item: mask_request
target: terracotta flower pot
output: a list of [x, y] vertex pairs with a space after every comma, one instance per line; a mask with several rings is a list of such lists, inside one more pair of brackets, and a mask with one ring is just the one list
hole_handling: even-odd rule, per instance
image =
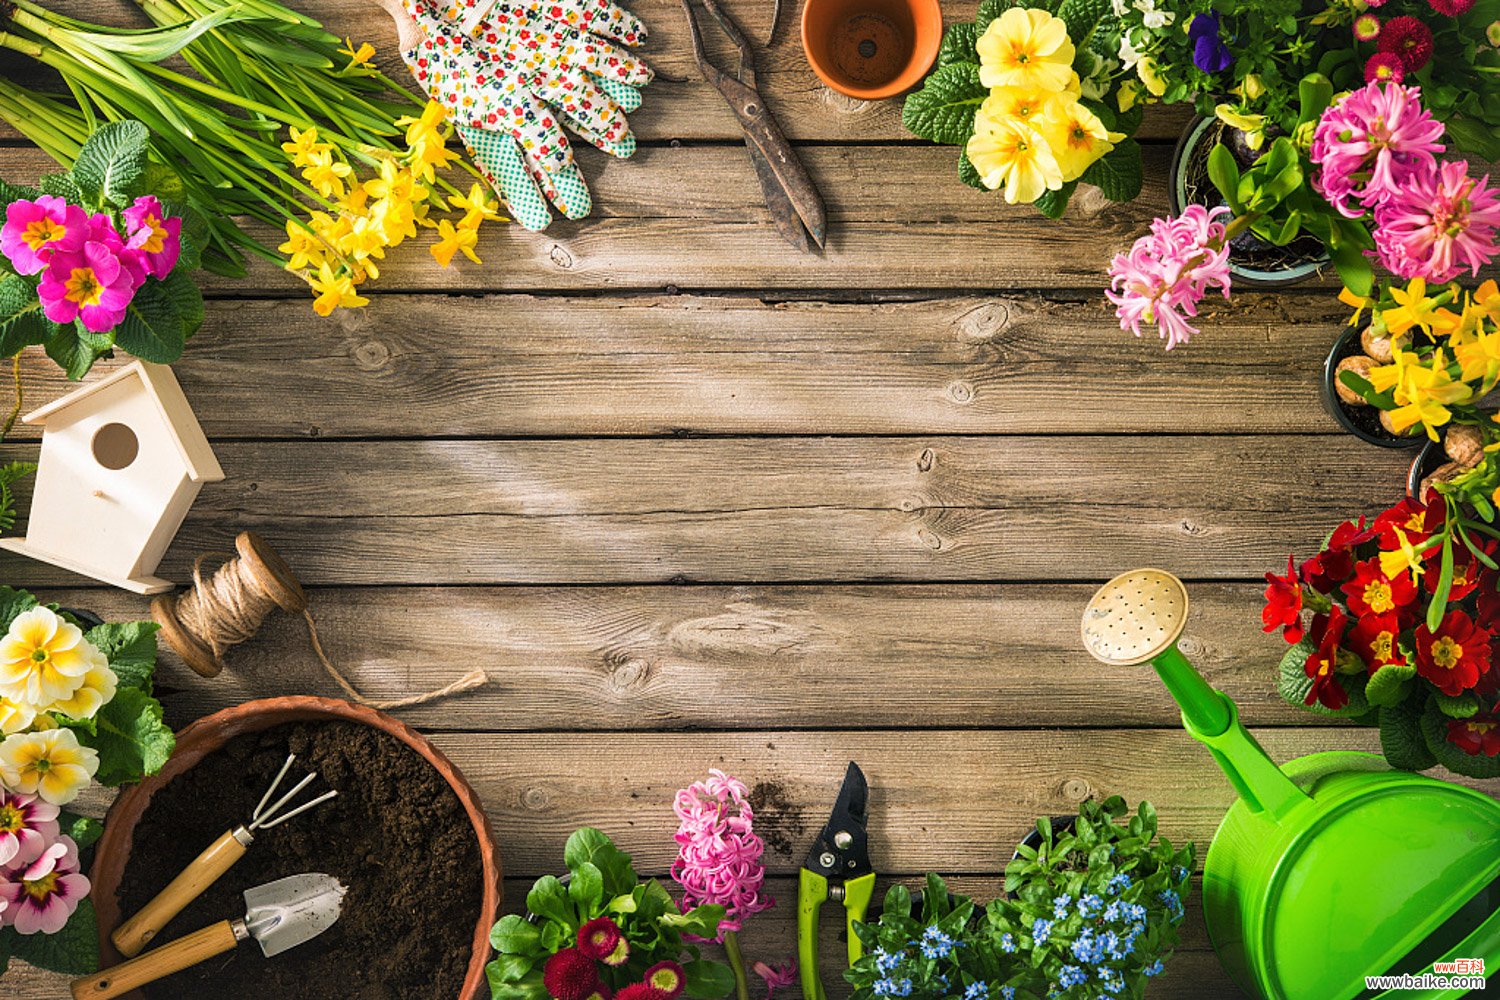
[[897, 96], [917, 86], [936, 59], [943, 31], [942, 14], [938, 0], [806, 0], [801, 19], [801, 38], [806, 57], [819, 79], [832, 89], [862, 100], [879, 100]]
[[344, 720], [368, 725], [396, 737], [428, 761], [441, 774], [457, 796], [473, 824], [483, 867], [483, 899], [474, 934], [474, 950], [459, 1000], [478, 1000], [489, 995], [484, 969], [490, 954], [489, 932], [498, 915], [502, 900], [501, 871], [497, 848], [477, 796], [457, 768], [422, 734], [384, 713], [343, 700], [306, 696], [290, 696], [251, 701], [197, 720], [178, 733], [175, 752], [158, 774], [122, 791], [108, 812], [90, 876], [98, 924], [101, 963], [106, 967], [122, 961], [109, 937], [122, 918], [116, 894], [132, 848], [133, 833], [155, 792], [236, 737], [291, 722]]

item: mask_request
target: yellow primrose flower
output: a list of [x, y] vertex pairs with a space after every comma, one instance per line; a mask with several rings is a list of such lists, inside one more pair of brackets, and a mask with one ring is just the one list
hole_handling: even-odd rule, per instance
[[28, 705], [0, 697], [0, 734], [7, 735], [25, 730], [32, 725], [36, 715], [35, 710]]
[[292, 158], [295, 165], [299, 167], [305, 166], [312, 155], [331, 149], [331, 145], [318, 142], [318, 131], [314, 126], [302, 131], [292, 125], [289, 130], [292, 140], [281, 144], [281, 148]]
[[71, 697], [84, 682], [85, 675], [92, 669], [107, 667], [107, 658], [87, 640], [80, 629], [44, 606], [37, 606], [17, 615], [4, 638], [0, 640], [0, 696], [39, 711], [51, 704]]
[[355, 283], [349, 274], [342, 272], [335, 273], [327, 262], [320, 265], [317, 273], [308, 279], [316, 295], [313, 307], [318, 316], [329, 316], [335, 308], [346, 307], [360, 307], [368, 304], [368, 299], [357, 294]]
[[0, 779], [10, 790], [24, 794], [36, 794], [51, 805], [67, 805], [90, 783], [99, 766], [98, 754], [94, 749], [80, 745], [74, 731], [67, 729], [52, 729], [36, 733], [11, 735], [0, 742]]
[[118, 685], [117, 675], [108, 665], [107, 661], [102, 655], [90, 667], [83, 677], [83, 683], [70, 697], [56, 701], [46, 708], [47, 713], [60, 715], [77, 720], [92, 719], [102, 707], [114, 698]]
[[1419, 277], [1411, 280], [1407, 290], [1393, 285], [1390, 291], [1391, 296], [1399, 304], [1396, 308], [1383, 310], [1382, 318], [1391, 336], [1400, 336], [1415, 326], [1429, 333], [1436, 307], [1433, 301], [1426, 296], [1426, 281]]
[[357, 50], [351, 38], [346, 36], [346, 47], [338, 50], [342, 54], [347, 54], [350, 58], [349, 68], [368, 65], [375, 54], [375, 49], [369, 42], [360, 43]]
[[346, 163], [335, 159], [332, 150], [322, 150], [309, 155], [302, 173], [304, 178], [325, 198], [337, 200], [343, 197], [345, 192], [343, 179], [352, 173], [352, 168]]
[[1048, 108], [1040, 129], [1061, 169], [1063, 183], [1078, 179], [1090, 165], [1113, 149], [1115, 143], [1124, 139], [1123, 133], [1110, 133], [1100, 119], [1079, 102], [1057, 100]]
[[1160, 73], [1153, 59], [1148, 56], [1143, 56], [1136, 65], [1137, 74], [1149, 93], [1156, 98], [1164, 95], [1166, 90], [1166, 80]]
[[1230, 104], [1218, 104], [1215, 109], [1216, 118], [1233, 128], [1240, 130], [1246, 134], [1246, 144], [1253, 150], [1259, 150], [1265, 142], [1266, 119], [1264, 115], [1241, 113]]
[[465, 212], [461, 224], [466, 224], [472, 219], [479, 221], [493, 221], [501, 218], [498, 211], [498, 201], [490, 199], [486, 186], [474, 181], [467, 196], [457, 195], [448, 198], [451, 208]]
[[1011, 7], [990, 23], [976, 44], [981, 64], [981, 81], [985, 87], [1008, 86], [1056, 92], [1065, 90], [1074, 74], [1072, 68], [1076, 50], [1068, 36], [1065, 22], [1045, 10]]
[[1061, 168], [1046, 141], [1036, 130], [1022, 121], [1002, 120], [977, 122], [976, 132], [968, 141], [965, 152], [986, 187], [992, 190], [1004, 187], [1007, 203], [1032, 202], [1045, 191], [1059, 189], [1063, 183]]
[[1116, 101], [1118, 109], [1121, 113], [1129, 112], [1140, 99], [1141, 87], [1136, 81], [1127, 80], [1121, 83], [1117, 91]]
[[455, 253], [461, 251], [467, 258], [476, 263], [482, 263], [474, 250], [477, 245], [477, 232], [474, 227], [462, 226], [455, 228], [449, 220], [443, 219], [437, 224], [438, 241], [430, 247], [430, 251], [435, 260], [443, 267], [448, 267]]
[[1058, 98], [1058, 93], [1014, 87], [994, 87], [981, 105], [976, 115], [988, 120], [1011, 119], [1028, 122], [1042, 115], [1049, 104]]

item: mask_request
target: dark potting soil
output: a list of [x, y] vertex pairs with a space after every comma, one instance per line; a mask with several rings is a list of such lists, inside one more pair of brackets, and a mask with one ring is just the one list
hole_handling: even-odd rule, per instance
[[[1348, 404], [1337, 397], [1336, 390], [1333, 397], [1334, 403], [1358, 429], [1374, 438], [1395, 441], [1400, 439], [1382, 426], [1379, 418], [1381, 411], [1375, 406], [1357, 406]], [[1359, 336], [1350, 336], [1345, 340], [1336, 360], [1339, 361], [1364, 353]]]
[[473, 827], [456, 795], [432, 765], [393, 736], [352, 722], [290, 723], [233, 739], [156, 794], [134, 833], [134, 846], [118, 892], [122, 914], [135, 913], [220, 834], [245, 822], [290, 751], [298, 755], [283, 789], [312, 769], [320, 776], [298, 799], [335, 787], [339, 796], [272, 829], [261, 831], [240, 862], [168, 925], [158, 940], [164, 942], [226, 918], [244, 916], [243, 890], [293, 874], [324, 871], [347, 887], [339, 920], [320, 936], [268, 960], [250, 940], [233, 952], [162, 980], [144, 991], [157, 1000], [456, 1000], [471, 958], [475, 926], [482, 904], [482, 866]]

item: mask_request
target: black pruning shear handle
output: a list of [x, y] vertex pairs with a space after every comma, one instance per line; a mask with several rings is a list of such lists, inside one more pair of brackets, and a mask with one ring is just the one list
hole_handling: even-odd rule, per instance
[[757, 90], [753, 47], [730, 16], [718, 6], [717, 0], [697, 0], [737, 49], [740, 67], [732, 76], [709, 62], [692, 0], [681, 0], [690, 26], [694, 57], [705, 79], [722, 94], [738, 119], [769, 210], [778, 229], [793, 246], [805, 252], [824, 248], [827, 228], [826, 212], [822, 197]]
[[851, 966], [863, 956], [863, 947], [854, 929], [855, 922], [864, 922], [873, 896], [876, 876], [869, 857], [867, 829], [868, 783], [861, 769], [851, 761], [828, 823], [822, 828], [799, 874], [798, 909], [798, 940], [800, 972], [805, 1000], [827, 1000], [819, 972], [819, 910], [829, 898], [841, 903], [846, 912], [848, 959]]

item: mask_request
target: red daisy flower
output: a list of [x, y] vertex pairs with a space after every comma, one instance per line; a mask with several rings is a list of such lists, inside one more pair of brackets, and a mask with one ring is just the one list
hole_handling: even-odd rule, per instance
[[1367, 83], [1380, 82], [1399, 84], [1404, 80], [1405, 68], [1399, 56], [1394, 53], [1376, 52], [1366, 62], [1364, 68], [1364, 78]]
[[544, 967], [544, 985], [549, 995], [556, 1000], [587, 1000], [599, 990], [600, 981], [597, 968], [593, 960], [576, 948], [562, 949], [550, 957]]
[[614, 1000], [666, 1000], [666, 995], [653, 987], [646, 983], [634, 983], [621, 988], [614, 996]]
[[1475, 756], [1500, 756], [1500, 716], [1492, 714], [1478, 714], [1467, 719], [1453, 719], [1448, 721], [1447, 740], [1468, 755]]
[[1415, 72], [1427, 64], [1433, 53], [1433, 38], [1431, 30], [1420, 20], [1409, 15], [1403, 15], [1391, 19], [1384, 25], [1377, 43], [1378, 51], [1392, 53], [1398, 56], [1407, 72]]
[[1491, 634], [1475, 625], [1463, 610], [1453, 610], [1446, 615], [1434, 633], [1424, 623], [1416, 629], [1417, 671], [1442, 692], [1454, 697], [1475, 686], [1483, 672], [1488, 671], [1491, 654]]
[[1314, 681], [1303, 703], [1309, 706], [1318, 703], [1331, 710], [1342, 709], [1348, 702], [1348, 693], [1337, 679], [1336, 666], [1340, 643], [1348, 618], [1336, 604], [1327, 616], [1320, 615], [1315, 618], [1313, 627], [1314, 633], [1320, 636], [1318, 647], [1308, 658], [1304, 666], [1306, 675]]
[[678, 963], [668, 960], [656, 964], [646, 970], [643, 983], [663, 994], [668, 1000], [674, 1000], [681, 995], [685, 987], [685, 970]]
[[1353, 574], [1356, 548], [1376, 537], [1375, 531], [1365, 527], [1365, 518], [1361, 517], [1357, 524], [1348, 520], [1336, 528], [1320, 552], [1303, 563], [1300, 574], [1303, 581], [1322, 594], [1330, 594]]
[[1405, 658], [1398, 646], [1400, 627], [1398, 617], [1394, 612], [1383, 615], [1369, 615], [1359, 619], [1348, 635], [1349, 647], [1363, 659], [1372, 675], [1384, 665], [1405, 662]]
[[1303, 602], [1302, 586], [1298, 580], [1294, 566], [1294, 557], [1289, 555], [1287, 572], [1284, 577], [1269, 573], [1264, 574], [1267, 584], [1264, 594], [1266, 601], [1262, 614], [1265, 632], [1272, 632], [1279, 627], [1283, 629], [1283, 636], [1290, 645], [1300, 641], [1304, 633], [1301, 617]]
[[577, 948], [587, 957], [613, 967], [623, 964], [629, 957], [629, 946], [617, 924], [608, 917], [601, 916], [588, 921], [580, 927], [577, 936]]
[[1356, 564], [1354, 578], [1341, 588], [1345, 596], [1349, 610], [1361, 618], [1371, 614], [1383, 615], [1413, 603], [1417, 596], [1417, 589], [1408, 573], [1402, 571], [1394, 578], [1386, 576], [1377, 557]]
[[1458, 17], [1468, 12], [1474, 5], [1475, 0], [1428, 0], [1429, 6], [1439, 14], [1451, 17]]

